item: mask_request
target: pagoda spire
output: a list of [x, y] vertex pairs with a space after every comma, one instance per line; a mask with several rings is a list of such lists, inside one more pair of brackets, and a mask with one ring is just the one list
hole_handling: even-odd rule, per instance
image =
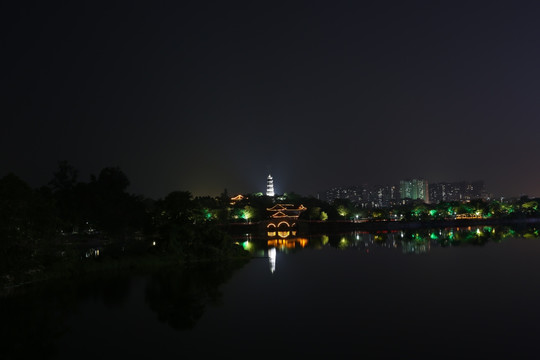
[[270, 173], [267, 178], [267, 182], [266, 195], [272, 197], [275, 195], [274, 192], [273, 179]]

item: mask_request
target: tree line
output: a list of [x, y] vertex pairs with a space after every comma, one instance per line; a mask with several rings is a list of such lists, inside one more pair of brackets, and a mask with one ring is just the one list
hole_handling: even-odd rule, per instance
[[80, 263], [83, 258], [108, 257], [117, 258], [129, 255], [151, 254], [173, 256], [179, 259], [194, 259], [241, 255], [241, 247], [235, 245], [226, 232], [221, 231], [205, 209], [220, 206], [219, 199], [204, 197], [194, 198], [189, 191], [174, 191], [162, 199], [155, 200], [127, 192], [130, 181], [120, 167], [105, 167], [96, 175], [91, 175], [89, 181], [79, 181], [78, 170], [65, 161], [61, 161], [49, 183], [38, 188], [33, 188], [15, 174], [9, 173], [0, 179], [0, 283], [12, 282], [14, 277], [33, 272], [44, 272], [59, 266]]

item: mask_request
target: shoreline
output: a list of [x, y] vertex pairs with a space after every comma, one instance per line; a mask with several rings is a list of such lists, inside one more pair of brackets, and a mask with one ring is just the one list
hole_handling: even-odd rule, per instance
[[465, 219], [443, 220], [415, 221], [379, 221], [357, 222], [340, 222], [338, 221], [326, 224], [299, 222], [299, 231], [306, 230], [310, 232], [313, 230], [323, 230], [323, 229], [344, 231], [348, 229], [352, 231], [359, 230], [371, 231], [384, 230], [406, 230], [413, 229], [436, 228], [461, 227], [477, 226], [516, 225], [539, 224], [540, 218], [517, 218], [513, 219]]
[[251, 256], [247, 253], [239, 252], [237, 254], [229, 253], [224, 253], [214, 256], [201, 257], [172, 255], [168, 254], [154, 254], [150, 253], [142, 254], [129, 254], [116, 258], [108, 256], [64, 263], [59, 263], [48, 269], [28, 272], [17, 274], [18, 279], [9, 280], [0, 285], [0, 298], [9, 296], [13, 293], [54, 280], [71, 280], [82, 279], [92, 276], [102, 276], [105, 274], [128, 272], [142, 272], [144, 273], [171, 266], [190, 266], [199, 264], [212, 263], [244, 261], [249, 260]]
[[[215, 254], [218, 256], [198, 257], [191, 255], [183, 256], [167, 254], [128, 254], [119, 258], [114, 258], [109, 256], [80, 262], [60, 263], [46, 270], [40, 270], [34, 273], [22, 273], [17, 275], [18, 279], [4, 279], [0, 285], [0, 296], [4, 296], [8, 293], [21, 288], [30, 287], [36, 284], [59, 278], [76, 278], [95, 274], [111, 272], [147, 270], [172, 265], [186, 265], [198, 263], [247, 260], [252, 256], [241, 252]], [[341, 233], [357, 231], [392, 231], [433, 228], [445, 228], [479, 226], [521, 226], [540, 225], [540, 218], [500, 218], [496, 219], [467, 219], [445, 220], [415, 221], [367, 221], [363, 222], [351, 221], [314, 221], [300, 220], [294, 229], [285, 229], [283, 231], [296, 230], [299, 236], [318, 234]], [[266, 230], [262, 222], [248, 224], [244, 223], [233, 223], [221, 225], [222, 230], [233, 236], [246, 235], [266, 235]]]

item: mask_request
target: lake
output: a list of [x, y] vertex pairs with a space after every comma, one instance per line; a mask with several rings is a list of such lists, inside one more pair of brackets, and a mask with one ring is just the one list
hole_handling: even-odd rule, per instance
[[243, 358], [266, 358], [302, 356], [334, 357], [351, 356], [370, 358], [538, 358], [537, 340], [540, 333], [540, 240], [538, 230], [530, 227], [516, 228], [474, 227], [389, 232], [306, 235], [283, 233], [260, 239], [249, 233], [236, 240], [254, 255], [250, 261], [163, 268], [149, 273], [119, 273], [91, 276], [77, 281], [61, 280], [22, 290], [0, 300], [2, 350], [0, 358], [94, 359], [99, 358], [194, 358], [225, 355]]

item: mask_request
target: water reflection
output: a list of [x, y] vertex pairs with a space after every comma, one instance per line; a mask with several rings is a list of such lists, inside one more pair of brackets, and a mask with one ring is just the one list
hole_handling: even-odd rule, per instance
[[[152, 357], [157, 352], [174, 354], [178, 357], [202, 357], [210, 351], [252, 355], [266, 347], [269, 338], [282, 333], [282, 339], [295, 339], [279, 349], [278, 357], [289, 347], [292, 353], [313, 352], [336, 357], [336, 343], [348, 354], [358, 354], [359, 349], [366, 354], [390, 354], [389, 358], [412, 357], [423, 351], [427, 358], [440, 358], [438, 351], [451, 349], [453, 358], [466, 357], [471, 346], [482, 358], [490, 344], [497, 353], [499, 344], [506, 346], [504, 354], [536, 353], [535, 342], [540, 315], [536, 310], [540, 295], [535, 274], [540, 274], [537, 258], [540, 248], [539, 241], [523, 241], [516, 238], [538, 239], [539, 229], [532, 227], [484, 227], [346, 233], [342, 234], [294, 235], [256, 238], [248, 233], [242, 240], [245, 248], [260, 259], [251, 261], [244, 269], [236, 271], [246, 263], [219, 263], [207, 264], [115, 275], [110, 272], [94, 279], [51, 282], [41, 289], [0, 299], [0, 358], [49, 358]], [[477, 247], [493, 242], [502, 242], [509, 238], [514, 239], [498, 246], [488, 246], [480, 251], [450, 251], [450, 247]], [[313, 341], [313, 334], [325, 334], [328, 345]], [[277, 321], [261, 321], [261, 311]], [[276, 306], [284, 298], [289, 306]], [[239, 275], [226, 286], [221, 286], [235, 275]]]
[[308, 239], [306, 238], [291, 238], [289, 239], [275, 239], [267, 240], [268, 247], [272, 247], [280, 249], [282, 251], [293, 249], [297, 247], [305, 247], [308, 243]]
[[425, 242], [402, 242], [402, 250], [404, 254], [421, 254], [429, 252], [431, 243], [427, 241]]
[[[157, 314], [158, 320], [177, 330], [191, 329], [203, 314], [208, 306], [219, 304], [222, 296], [220, 288], [232, 275], [235, 271], [246, 264], [248, 260], [212, 263], [189, 266], [163, 267], [159, 270], [149, 271], [139, 275], [135, 272], [107, 273], [94, 274], [75, 278], [44, 282], [31, 287], [22, 288], [7, 295], [0, 296], [0, 336], [3, 344], [0, 348], [0, 359], [19, 359], [34, 358], [45, 359], [58, 357], [63, 338], [67, 337], [71, 347], [82, 349], [102, 338], [113, 338], [117, 334], [105, 335], [114, 332], [114, 326], [107, 330], [101, 325], [110, 321], [116, 324], [129, 324], [133, 322], [133, 312], [125, 312], [125, 309], [140, 301], [142, 308], [147, 308]], [[117, 347], [122, 347], [120, 338]], [[74, 354], [71, 358], [80, 356]]]
[[276, 256], [276, 250], [275, 248], [272, 248], [268, 249], [268, 254], [270, 269], [271, 273], [273, 273], [275, 272]]
[[[81, 303], [85, 301], [99, 301], [104, 308], [115, 310], [123, 307], [128, 299], [130, 290], [130, 277], [126, 275], [116, 275], [104, 277], [99, 276], [83, 276], [77, 280], [71, 279], [65, 279], [41, 283], [31, 287], [23, 287], [1, 297], [0, 298], [0, 335], [3, 345], [0, 349], [0, 359], [14, 359], [37, 358], [43, 359], [56, 358], [58, 354], [57, 342], [63, 336], [71, 331], [69, 319], [80, 310]], [[96, 318], [101, 314], [95, 313]]]
[[159, 320], [166, 323], [176, 330], [191, 329], [203, 314], [207, 305], [218, 305], [222, 294], [218, 288], [230, 278], [235, 270], [243, 266], [246, 262], [235, 262], [233, 263], [215, 263], [193, 266], [188, 269], [176, 267], [161, 271], [151, 276], [147, 284], [145, 292], [145, 301], [151, 309], [157, 313]]
[[286, 231], [268, 231], [267, 233], [267, 237], [270, 238], [275, 238], [276, 236], [283, 239], [286, 238], [293, 236], [293, 237], [296, 236], [297, 232], [298, 231], [292, 230], [288, 230]]
[[[338, 249], [357, 249], [367, 253], [378, 248], [387, 248], [400, 249], [403, 254], [426, 254], [434, 247], [445, 247], [470, 245], [481, 246], [489, 242], [499, 242], [505, 239], [518, 237], [527, 238], [540, 238], [539, 228], [524, 225], [512, 227], [506, 226], [495, 226], [463, 227], [428, 229], [414, 229], [370, 232], [366, 231], [359, 231], [343, 234], [321, 234], [297, 237], [295, 232], [269, 232], [267, 239], [254, 239], [250, 233], [249, 240], [244, 241], [243, 246], [255, 256], [263, 256], [268, 249], [274, 249], [280, 252], [291, 252], [300, 250], [304, 248], [321, 249], [325, 247], [332, 247]], [[272, 266], [275, 271], [275, 257]]]

